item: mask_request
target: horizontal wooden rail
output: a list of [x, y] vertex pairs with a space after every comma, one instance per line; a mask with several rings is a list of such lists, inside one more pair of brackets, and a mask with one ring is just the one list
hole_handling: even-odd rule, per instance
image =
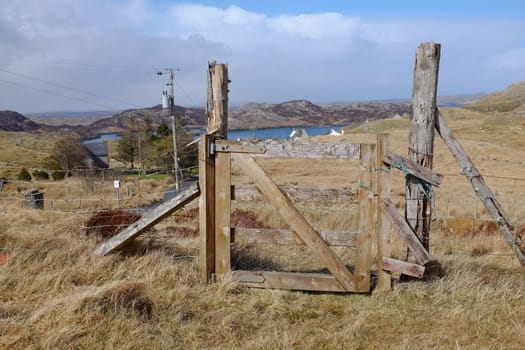
[[262, 288], [269, 288], [293, 290], [317, 291], [340, 292], [350, 292], [355, 290], [350, 290], [344, 289], [334, 276], [329, 274], [309, 273], [285, 272], [248, 271], [232, 271], [232, 279], [249, 287]]
[[359, 159], [360, 153], [360, 144], [348, 143], [306, 142], [294, 142], [283, 140], [263, 140], [255, 142], [246, 140], [240, 141], [217, 140], [215, 146], [215, 151], [220, 152], [250, 153], [255, 157], [295, 158], [307, 158], [318, 159], [322, 158], [331, 159]]
[[[286, 185], [284, 186], [278, 186], [287, 196], [293, 203], [315, 201], [316, 204], [342, 204], [340, 203], [351, 204], [356, 203], [357, 190], [352, 188], [308, 188]], [[234, 185], [232, 188], [232, 200], [248, 201], [263, 200], [265, 198], [261, 195], [256, 186], [250, 185]]]
[[383, 162], [387, 163], [393, 168], [397, 168], [408, 174], [412, 175], [429, 183], [435, 186], [440, 186], [443, 179], [443, 175], [435, 173], [430, 168], [417, 164], [417, 163], [391, 151], [386, 151], [382, 158]]
[[386, 257], [382, 257], [382, 262], [381, 267], [383, 270], [401, 273], [402, 274], [418, 278], [422, 278], [425, 270], [425, 266], [423, 266], [391, 258]]
[[[266, 229], [244, 228], [232, 228], [232, 242], [244, 244], [263, 244], [304, 245], [304, 243], [294, 231], [286, 229]], [[329, 246], [338, 246], [355, 247], [355, 240], [358, 233], [354, 232], [328, 231], [319, 231], [318, 234]]]

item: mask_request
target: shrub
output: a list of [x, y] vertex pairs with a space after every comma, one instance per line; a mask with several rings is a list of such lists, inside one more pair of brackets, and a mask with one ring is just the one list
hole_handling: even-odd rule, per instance
[[26, 168], [22, 168], [17, 176], [17, 179], [21, 181], [31, 181], [32, 178], [29, 172]]
[[40, 170], [36, 170], [32, 172], [32, 177], [38, 180], [47, 180], [49, 179], [49, 175], [46, 171]]
[[54, 170], [51, 176], [54, 181], [58, 180], [63, 180], [65, 177], [65, 173], [63, 171], [59, 170], [55, 170], [55, 172]]

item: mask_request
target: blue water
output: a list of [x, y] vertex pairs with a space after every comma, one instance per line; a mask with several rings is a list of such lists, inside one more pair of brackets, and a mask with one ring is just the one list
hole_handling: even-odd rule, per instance
[[116, 140], [117, 141], [121, 139], [121, 133], [110, 133], [106, 134], [101, 134], [96, 137], [83, 140], [83, 143], [96, 143], [108, 141], [112, 140]]
[[[341, 132], [342, 125], [335, 125], [333, 126], [316, 126], [294, 127], [263, 128], [259, 129], [230, 130], [228, 133], [228, 139], [288, 139], [294, 128], [295, 129], [299, 130], [303, 129], [307, 132], [308, 136], [328, 135], [333, 128], [336, 132]], [[205, 131], [201, 129], [194, 129], [190, 131], [200, 134]]]
[[[228, 138], [233, 140], [238, 139], [288, 139], [294, 128], [294, 127], [278, 127], [276, 128], [267, 128], [244, 130], [230, 130], [228, 133]], [[342, 125], [334, 125], [332, 126], [317, 126], [295, 127], [298, 130], [304, 129], [307, 132], [308, 136], [328, 135], [333, 128], [336, 132], [341, 132]], [[120, 140], [122, 134], [118, 133], [112, 133], [108, 134], [102, 134], [97, 137], [84, 140], [83, 143], [96, 143], [111, 140]], [[200, 134], [204, 132], [204, 129], [191, 129], [190, 132]]]

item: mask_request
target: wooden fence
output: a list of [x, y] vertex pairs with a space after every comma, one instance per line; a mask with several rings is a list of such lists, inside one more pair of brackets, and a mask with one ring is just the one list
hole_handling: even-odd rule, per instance
[[[378, 147], [374, 144], [348, 144], [284, 142], [271, 141], [254, 143], [220, 140], [211, 135], [202, 135], [200, 142], [200, 161], [201, 215], [200, 221], [201, 247], [201, 278], [206, 282], [227, 276], [242, 284], [255, 287], [341, 292], [369, 292], [371, 288], [371, 267], [374, 262], [381, 266], [384, 252], [389, 254], [390, 228], [383, 220], [384, 215], [379, 215], [379, 203], [388, 197], [390, 186], [389, 172], [375, 171], [386, 167], [382, 160], [383, 146]], [[359, 187], [356, 192], [348, 189], [326, 189], [277, 186], [255, 159], [258, 157], [269, 157], [335, 159], [359, 160]], [[241, 242], [248, 245], [267, 244], [290, 245], [304, 245], [312, 258], [320, 262], [325, 273], [314, 271], [259, 271], [237, 269], [232, 262], [232, 244]], [[302, 201], [322, 201], [326, 198], [355, 202], [357, 193], [357, 232], [325, 232], [314, 229], [314, 224], [307, 221], [295, 204]], [[269, 203], [288, 225], [289, 229], [276, 228], [270, 229], [232, 227], [231, 220], [232, 201], [246, 199], [252, 200], [259, 196]], [[242, 186], [232, 182], [231, 165], [233, 160], [255, 186]], [[334, 246], [355, 248], [355, 261], [349, 266], [332, 250]], [[390, 288], [390, 275], [386, 273], [378, 276], [380, 286]], [[382, 145], [388, 144], [388, 135], [380, 135], [378, 143]]]

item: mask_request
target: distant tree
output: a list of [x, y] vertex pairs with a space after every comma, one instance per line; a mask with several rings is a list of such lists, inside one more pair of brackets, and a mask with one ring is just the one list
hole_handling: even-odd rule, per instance
[[[157, 128], [157, 139], [154, 140], [150, 154], [150, 159], [156, 166], [164, 168], [172, 168], [174, 163], [173, 158], [173, 143], [172, 130], [164, 123]], [[182, 168], [187, 168], [196, 165], [198, 159], [197, 144], [193, 144], [192, 146], [186, 146], [193, 140], [193, 136], [185, 129], [180, 116], [178, 114], [176, 118], [177, 128], [177, 150], [179, 157], [179, 166]]]
[[128, 121], [126, 130], [123, 134], [118, 144], [117, 150], [117, 154], [116, 158], [121, 161], [125, 163], [130, 163], [131, 168], [134, 168], [134, 163], [136, 159], [138, 154], [138, 150], [137, 129], [135, 120], [131, 117]]
[[139, 132], [139, 161], [140, 159], [142, 169], [144, 170], [147, 163], [149, 163], [149, 158], [150, 150], [152, 143], [152, 137], [154, 133], [153, 123], [150, 117], [145, 117], [141, 128]]
[[48, 180], [49, 178], [49, 173], [43, 170], [36, 170], [32, 172], [32, 177], [38, 180]]
[[82, 145], [81, 140], [77, 135], [71, 134], [67, 134], [57, 141], [52, 149], [50, 157], [47, 158], [46, 162], [46, 166], [51, 169], [56, 171], [60, 170], [66, 175], [72, 169], [86, 166], [87, 153], [86, 149]]
[[157, 128], [156, 132], [156, 136], [160, 138], [165, 137], [166, 137], [171, 134], [171, 130], [166, 123], [162, 122]]
[[32, 178], [28, 170], [24, 167], [25, 168], [22, 168], [17, 176], [17, 179], [21, 181], [31, 181], [32, 179]]

